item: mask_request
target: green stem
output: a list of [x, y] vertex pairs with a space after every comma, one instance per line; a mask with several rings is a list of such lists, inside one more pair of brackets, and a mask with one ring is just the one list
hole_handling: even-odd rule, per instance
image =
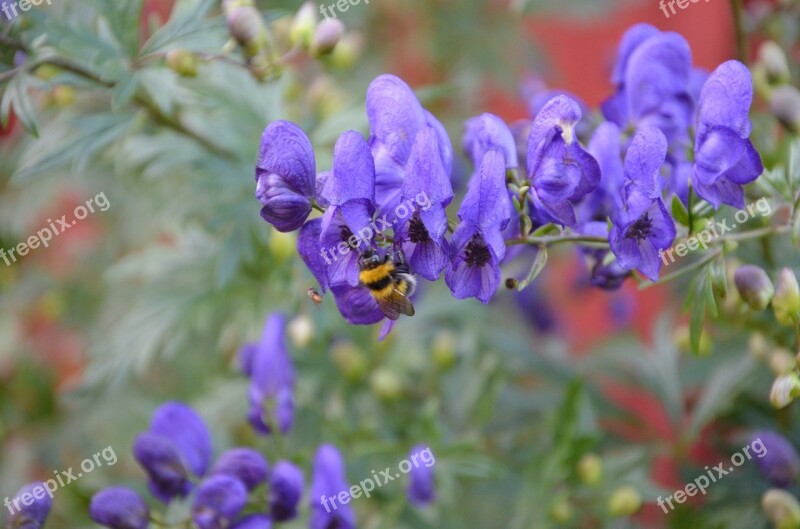
[[566, 243], [578, 243], [585, 246], [600, 248], [610, 248], [607, 237], [593, 236], [589, 236], [578, 234], [565, 234], [567, 235], [535, 237], [523, 237], [507, 240], [505, 245], [519, 245], [523, 244], [530, 245], [537, 245], [551, 246]]
[[744, 29], [743, 8], [742, 0], [731, 0], [732, 11], [735, 33], [738, 59], [742, 62], [746, 62], [746, 38]]
[[715, 250], [703, 258], [688, 265], [674, 272], [661, 277], [658, 282], [653, 282], [647, 281], [642, 283], [639, 287], [640, 290], [646, 289], [651, 287], [669, 282], [706, 265], [718, 257], [722, 254], [722, 248], [716, 248]]

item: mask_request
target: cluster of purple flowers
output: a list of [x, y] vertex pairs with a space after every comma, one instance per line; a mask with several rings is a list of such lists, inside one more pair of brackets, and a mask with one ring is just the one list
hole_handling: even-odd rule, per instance
[[[447, 207], [453, 199], [452, 146], [440, 122], [422, 106], [408, 86], [394, 75], [381, 75], [367, 89], [366, 108], [371, 132], [367, 141], [355, 131], [344, 132], [335, 145], [332, 170], [316, 173], [314, 153], [309, 139], [297, 125], [284, 121], [273, 122], [264, 131], [256, 171], [257, 193], [263, 218], [281, 232], [298, 230], [298, 252], [324, 291], [331, 291], [344, 318], [354, 324], [374, 324], [385, 317], [367, 289], [359, 284], [359, 255], [368, 249], [391, 254], [404, 251], [412, 272], [431, 282], [443, 275], [455, 298], [474, 297], [487, 304], [500, 285], [500, 265], [520, 252], [506, 252], [507, 241], [523, 242], [536, 229], [551, 223], [559, 230], [608, 240], [608, 249], [581, 248], [591, 263], [592, 285], [615, 289], [635, 270], [656, 282], [662, 264], [658, 253], [672, 245], [677, 229], [665, 203], [673, 195], [689, 206], [692, 192], [717, 208], [723, 204], [739, 207], [745, 205], [742, 186], [758, 178], [764, 167], [750, 140], [749, 112], [753, 89], [749, 70], [737, 61], [727, 61], [710, 74], [693, 67], [690, 48], [682, 36], [641, 23], [629, 29], [622, 40], [611, 79], [617, 91], [601, 106], [604, 120], [592, 130], [582, 118], [587, 109], [578, 99], [560, 91], [541, 91], [531, 96], [532, 121], [508, 127], [499, 117], [487, 113], [466, 121], [462, 148], [476, 167], [458, 210], [458, 225], [448, 223]], [[314, 207], [323, 215], [308, 220]], [[391, 230], [375, 230], [376, 220]], [[425, 209], [414, 198], [426, 196]], [[407, 215], [396, 214], [401, 206]]]
[[[194, 410], [182, 403], [168, 401], [155, 411], [148, 430], [139, 434], [133, 443], [133, 454], [148, 475], [148, 488], [153, 498], [165, 504], [180, 498], [191, 497], [191, 514], [194, 524], [200, 529], [269, 529], [275, 523], [291, 520], [296, 517], [305, 486], [304, 472], [292, 462], [281, 460], [272, 465], [257, 451], [242, 446], [225, 451], [211, 466], [212, 454], [211, 436], [205, 423]], [[241, 368], [250, 379], [248, 420], [257, 433], [266, 435], [277, 431], [288, 433], [294, 421], [293, 390], [294, 372], [286, 343], [286, 323], [283, 315], [273, 314], [268, 317], [260, 341], [243, 346], [240, 352]], [[319, 497], [331, 497], [348, 489], [342, 456], [333, 445], [324, 444], [318, 448], [313, 463], [310, 489], [311, 529], [354, 529], [355, 517], [350, 507], [344, 504], [334, 511], [326, 510], [319, 501]], [[131, 489], [115, 486], [99, 491], [91, 500], [90, 515], [95, 522], [113, 529], [146, 529], [150, 522], [150, 511], [143, 497]], [[420, 506], [433, 501], [434, 478], [431, 469], [413, 468], [408, 493], [410, 503]], [[43, 524], [50, 506], [48, 497], [22, 513], [37, 524], [29, 529], [38, 529]]]

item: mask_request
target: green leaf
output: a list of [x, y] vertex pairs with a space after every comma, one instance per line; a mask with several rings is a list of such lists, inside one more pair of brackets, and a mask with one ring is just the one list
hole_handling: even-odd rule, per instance
[[535, 258], [527, 275], [523, 281], [519, 282], [517, 289], [518, 291], [522, 291], [534, 281], [543, 270], [545, 268], [548, 258], [548, 253], [546, 245], [538, 245], [538, 250], [536, 258]]
[[36, 116], [34, 109], [28, 94], [28, 89], [32, 87], [36, 84], [35, 78], [23, 73], [14, 76], [8, 84], [0, 102], [0, 122], [5, 127], [8, 123], [12, 109], [22, 125], [32, 135], [38, 138], [39, 134]]
[[673, 218], [682, 225], [689, 227], [689, 216], [688, 211], [682, 202], [677, 195], [673, 195], [671, 205], [671, 210]]
[[139, 55], [144, 56], [163, 51], [172, 47], [200, 47], [209, 51], [218, 50], [225, 39], [220, 37], [214, 40], [214, 29], [220, 29], [225, 28], [225, 22], [219, 17], [215, 20], [208, 21], [206, 17], [212, 8], [217, 4], [216, 0], [179, 0], [176, 5], [168, 22], [154, 33], [142, 47]]

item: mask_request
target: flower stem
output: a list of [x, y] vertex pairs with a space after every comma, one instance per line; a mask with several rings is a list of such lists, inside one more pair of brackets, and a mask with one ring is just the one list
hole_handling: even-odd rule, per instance
[[551, 246], [566, 243], [577, 243], [583, 246], [602, 248], [609, 248], [608, 238], [597, 236], [590, 236], [578, 234], [565, 234], [565, 235], [534, 237], [523, 237], [506, 240], [506, 245], [519, 245], [523, 244], [530, 245], [537, 245]]
[[721, 255], [723, 250], [720, 246], [703, 258], [688, 265], [676, 271], [661, 277], [657, 282], [646, 281], [639, 285], [639, 289], [641, 290], [649, 288], [653, 286], [669, 282], [697, 269], [701, 268]]

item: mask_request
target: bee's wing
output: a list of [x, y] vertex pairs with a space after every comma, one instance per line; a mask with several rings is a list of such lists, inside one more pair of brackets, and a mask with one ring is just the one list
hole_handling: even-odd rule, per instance
[[392, 320], [397, 320], [401, 314], [408, 316], [414, 316], [415, 310], [409, 298], [395, 287], [392, 292], [387, 296], [379, 298], [375, 298], [379, 307], [386, 317]]

